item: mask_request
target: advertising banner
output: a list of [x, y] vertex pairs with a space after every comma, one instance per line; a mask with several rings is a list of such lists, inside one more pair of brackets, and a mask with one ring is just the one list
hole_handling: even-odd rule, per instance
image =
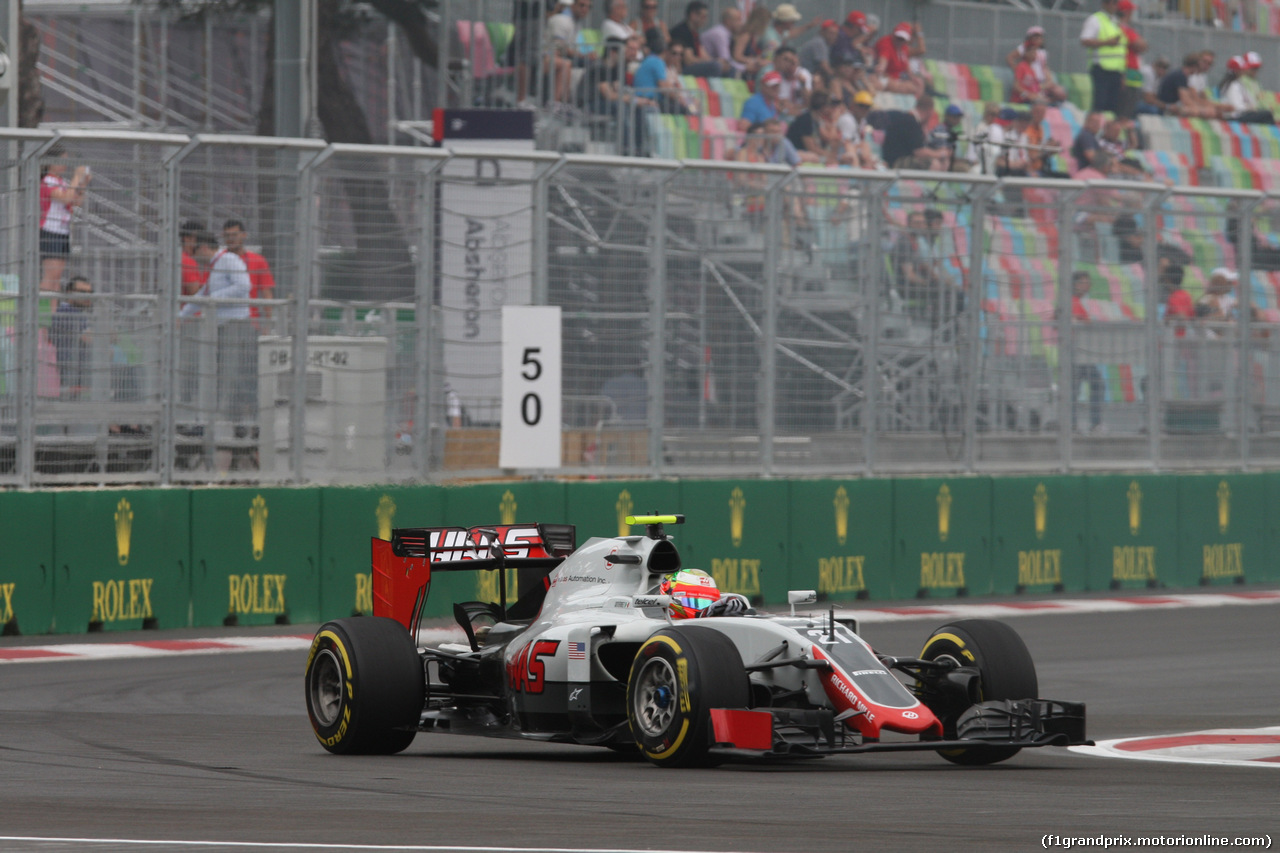
[[725, 481], [686, 481], [681, 483], [681, 505], [686, 516], [686, 525], [673, 528], [684, 567], [701, 569], [711, 574], [722, 591], [740, 593], [758, 604], [778, 605], [786, 603], [786, 592], [790, 587], [787, 546], [789, 485], [785, 482], [753, 480], [729, 480]]
[[1090, 589], [1154, 588], [1187, 584], [1178, 567], [1178, 496], [1177, 479], [1172, 476], [1091, 476], [1086, 478], [1090, 517], [1090, 554], [1089, 567]]
[[1088, 588], [1088, 502], [1084, 478], [1063, 476], [1059, 477], [992, 477], [992, 565], [993, 591], [1000, 594], [1081, 591]]
[[986, 477], [939, 479], [899, 479], [894, 481], [894, 533], [896, 541], [895, 566], [895, 590], [900, 596], [908, 594], [913, 583], [917, 597], [978, 595], [990, 593], [992, 588], [990, 537], [991, 527], [991, 479]]
[[893, 483], [889, 480], [820, 480], [791, 482], [789, 507], [790, 583], [793, 589], [816, 589], [820, 601], [862, 599], [883, 600], [916, 594], [915, 581], [895, 587], [892, 560], [893, 532]]
[[0, 632], [7, 634], [38, 634], [53, 631], [54, 595], [54, 509], [53, 492], [0, 492], [0, 570]]

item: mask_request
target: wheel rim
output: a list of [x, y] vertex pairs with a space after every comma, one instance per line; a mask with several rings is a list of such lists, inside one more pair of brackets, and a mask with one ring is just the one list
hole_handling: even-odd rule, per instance
[[659, 737], [666, 732], [675, 716], [677, 705], [677, 684], [675, 674], [670, 664], [664, 659], [655, 656], [647, 662], [639, 674], [633, 705], [633, 710], [637, 725], [644, 736]]
[[317, 654], [311, 673], [310, 688], [311, 708], [318, 722], [323, 726], [331, 726], [338, 720], [342, 702], [342, 684], [341, 671], [338, 660], [331, 650], [325, 649]]

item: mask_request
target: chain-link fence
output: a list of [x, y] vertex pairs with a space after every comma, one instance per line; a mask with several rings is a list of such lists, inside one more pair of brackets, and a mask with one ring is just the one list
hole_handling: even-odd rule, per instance
[[815, 169], [734, 163], [334, 145], [315, 141], [78, 131], [11, 131], [0, 140], [0, 482], [9, 485], [129, 482], [359, 482], [499, 475], [501, 313], [502, 305], [549, 304], [563, 309], [562, 473], [581, 475], [794, 474], [1270, 467], [1280, 462], [1280, 203], [1260, 191]]

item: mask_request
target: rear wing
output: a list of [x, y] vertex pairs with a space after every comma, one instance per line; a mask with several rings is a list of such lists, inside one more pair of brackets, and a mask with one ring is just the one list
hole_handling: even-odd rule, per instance
[[564, 524], [514, 524], [486, 527], [405, 528], [393, 530], [391, 541], [371, 539], [373, 615], [393, 618], [412, 632], [420, 620], [432, 574], [436, 571], [498, 571], [500, 599], [499, 605], [505, 617], [507, 607], [506, 568], [530, 570], [544, 578], [576, 548], [576, 527]]

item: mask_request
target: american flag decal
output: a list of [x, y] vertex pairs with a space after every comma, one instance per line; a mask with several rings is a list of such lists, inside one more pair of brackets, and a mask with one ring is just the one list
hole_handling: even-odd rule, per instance
[[585, 642], [576, 642], [572, 641], [568, 643], [568, 660], [585, 660], [586, 656], [586, 646]]

